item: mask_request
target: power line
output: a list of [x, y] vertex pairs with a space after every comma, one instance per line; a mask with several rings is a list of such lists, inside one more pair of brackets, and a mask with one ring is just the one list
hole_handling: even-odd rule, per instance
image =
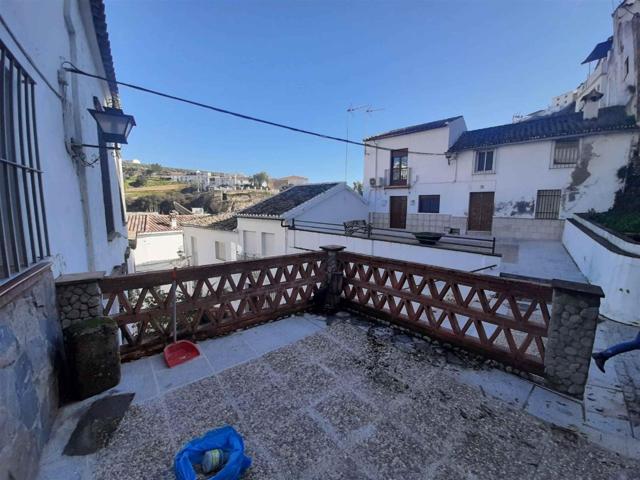
[[[386, 151], [393, 151], [394, 149], [379, 146], [324, 134], [287, 125], [220, 108], [215, 106], [165, 93], [137, 85], [119, 81], [113, 81], [101, 76], [82, 71], [69, 62], [62, 63], [71, 65], [71, 68], [63, 67], [66, 71], [116, 84], [147, 93], [203, 108], [239, 118], [288, 130], [325, 139]], [[444, 156], [446, 153], [434, 153], [428, 152], [408, 151], [409, 154], [420, 155], [435, 155]]]

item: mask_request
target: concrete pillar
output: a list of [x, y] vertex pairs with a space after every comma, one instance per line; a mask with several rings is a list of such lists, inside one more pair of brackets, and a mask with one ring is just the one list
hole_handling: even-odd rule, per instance
[[56, 295], [61, 324], [63, 331], [79, 321], [98, 317], [102, 316], [102, 295], [99, 284], [100, 280], [104, 277], [105, 272], [90, 272], [77, 274], [61, 275], [56, 281]]
[[329, 312], [335, 312], [340, 302], [340, 297], [342, 289], [342, 284], [343, 274], [337, 257], [337, 253], [345, 249], [345, 246], [335, 245], [320, 246], [320, 249], [327, 253], [327, 260], [326, 264], [327, 278], [323, 286], [324, 300], [322, 307]]
[[600, 301], [604, 294], [601, 288], [593, 285], [559, 280], [552, 280], [553, 289], [552, 308], [545, 357], [545, 373], [547, 382], [551, 388], [582, 399], [586, 384], [596, 330]]

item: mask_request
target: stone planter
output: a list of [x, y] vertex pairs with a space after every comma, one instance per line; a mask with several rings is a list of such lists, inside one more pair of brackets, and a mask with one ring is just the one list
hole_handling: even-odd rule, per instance
[[65, 331], [67, 353], [72, 381], [77, 398], [83, 399], [95, 395], [115, 386], [119, 383], [121, 378], [119, 348], [117, 334], [117, 323], [109, 317], [97, 317], [95, 318], [81, 321], [74, 324]]

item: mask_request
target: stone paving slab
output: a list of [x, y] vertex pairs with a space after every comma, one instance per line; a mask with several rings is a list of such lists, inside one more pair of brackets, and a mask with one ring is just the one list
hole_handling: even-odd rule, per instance
[[[512, 478], [639, 479], [640, 463], [631, 458], [637, 447], [628, 437], [614, 435], [585, 424], [584, 405], [508, 374], [425, 341], [408, 341], [402, 333], [343, 315], [330, 321], [329, 327], [318, 329], [306, 337], [265, 354], [218, 372], [211, 371], [205, 378], [170, 389], [130, 407], [110, 444], [87, 462], [81, 478], [117, 478], [121, 480], [147, 478], [174, 478], [170, 467], [174, 455], [188, 439], [229, 422], [244, 436], [247, 450], [255, 462], [246, 479], [329, 479], [333, 478], [376, 479], [494, 479]], [[57, 478], [74, 478], [71, 473], [78, 465], [52, 454], [40, 478], [53, 471], [70, 473]], [[613, 446], [623, 456], [606, 450], [575, 433], [540, 420], [528, 412], [583, 433], [593, 441]]]

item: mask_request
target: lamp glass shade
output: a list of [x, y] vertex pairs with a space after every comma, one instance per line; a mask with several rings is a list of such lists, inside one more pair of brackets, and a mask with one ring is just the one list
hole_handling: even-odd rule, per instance
[[104, 141], [113, 143], [126, 144], [128, 135], [136, 124], [133, 116], [124, 114], [122, 110], [116, 108], [106, 107], [101, 111], [89, 109], [89, 111], [96, 121], [102, 133]]

